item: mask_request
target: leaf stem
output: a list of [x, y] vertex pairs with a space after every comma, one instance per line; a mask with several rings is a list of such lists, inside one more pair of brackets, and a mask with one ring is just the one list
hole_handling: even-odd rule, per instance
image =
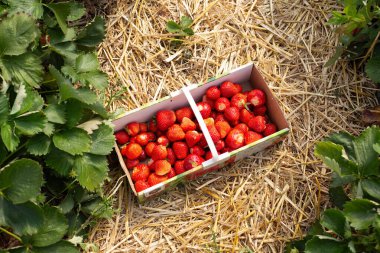
[[15, 151], [11, 153], [5, 158], [3, 163], [1, 164], [2, 166], [0, 168], [3, 167], [3, 164], [7, 164], [9, 163], [8, 161], [15, 155], [20, 152], [20, 150], [24, 148], [26, 146], [27, 142], [25, 142], [17, 148], [16, 151]]
[[22, 242], [22, 239], [20, 237], [13, 233], [7, 230], [2, 227], [0, 227], [0, 231], [2, 231], [7, 234], [13, 237], [19, 241]]

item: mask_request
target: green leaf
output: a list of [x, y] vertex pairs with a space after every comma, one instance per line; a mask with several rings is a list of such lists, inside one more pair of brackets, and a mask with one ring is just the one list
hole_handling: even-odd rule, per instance
[[67, 194], [69, 195], [66, 195], [65, 199], [62, 201], [58, 207], [61, 209], [62, 213], [66, 214], [68, 213], [74, 208], [74, 204], [75, 204], [74, 200], [71, 194]]
[[12, 227], [14, 233], [21, 235], [31, 235], [35, 233], [39, 230], [43, 223], [43, 213], [41, 208], [31, 202], [27, 202], [22, 204], [13, 204], [2, 197], [0, 197], [0, 225]]
[[186, 28], [182, 30], [184, 31], [182, 32], [184, 32], [188, 35], [190, 36], [194, 35], [194, 31], [190, 28]]
[[51, 139], [46, 135], [42, 133], [41, 133], [34, 136], [29, 139], [26, 145], [27, 150], [30, 154], [38, 156], [45, 155], [49, 152], [51, 143]]
[[38, 88], [41, 81], [42, 81], [43, 69], [40, 58], [34, 54], [30, 52], [15, 56], [3, 56], [0, 60], [0, 67], [3, 76], [6, 81], [10, 81], [12, 80], [18, 83], [22, 84], [26, 84], [30, 86]]
[[15, 132], [15, 128], [13, 124], [11, 125], [7, 123], [4, 123], [1, 127], [0, 129], [3, 142], [7, 149], [11, 152], [15, 151], [18, 146], [20, 141], [18, 136], [17, 136]]
[[93, 21], [89, 24], [79, 33], [77, 41], [76, 40], [77, 44], [85, 47], [94, 48], [96, 47], [103, 41], [105, 33], [105, 24], [104, 20], [100, 17], [95, 17], [94, 21]]
[[0, 93], [0, 126], [7, 121], [7, 120], [9, 113], [9, 106], [8, 99], [4, 94]]
[[193, 21], [190, 17], [184, 16], [181, 17], [180, 25], [182, 29], [184, 29], [190, 27], [190, 25], [191, 25]]
[[39, 195], [43, 180], [42, 168], [39, 163], [30, 159], [21, 159], [12, 163], [8, 166], [3, 169], [0, 173], [0, 188], [3, 193], [9, 199], [15, 204], [23, 203], [36, 197]]
[[90, 137], [86, 131], [82, 129], [78, 128], [73, 128], [71, 129], [65, 129], [57, 133], [53, 136], [53, 142], [55, 146], [59, 149], [68, 153], [72, 155], [80, 155], [84, 153], [85, 152], [89, 152], [91, 148], [91, 141]]
[[374, 150], [379, 154], [380, 154], [380, 143], [377, 143], [373, 145]]
[[104, 90], [108, 85], [108, 75], [100, 71], [93, 71], [95, 72], [91, 72], [79, 74], [78, 78], [81, 82], [82, 83], [89, 85], [90, 85], [96, 89], [100, 90]]
[[82, 73], [95, 71], [98, 70], [99, 66], [99, 65], [96, 54], [94, 53], [89, 53], [85, 54], [80, 54], [76, 60], [76, 69], [78, 73]]
[[56, 243], [62, 239], [66, 233], [68, 229], [68, 222], [65, 216], [55, 207], [45, 206], [43, 209], [43, 225], [38, 231], [38, 232], [31, 237], [31, 245], [38, 247], [44, 247]]
[[49, 48], [56, 53], [60, 55], [64, 58], [65, 62], [70, 63], [68, 64], [74, 65], [75, 63], [75, 59], [76, 59], [78, 55], [77, 51], [77, 47], [75, 43], [71, 42], [65, 42], [63, 43], [56, 44], [54, 45], [50, 45], [50, 47]]
[[68, 29], [67, 22], [68, 21], [72, 21], [76, 20], [80, 18], [84, 15], [85, 11], [82, 5], [78, 3], [74, 2], [61, 2], [59, 3], [52, 3], [44, 5], [46, 6], [53, 12], [62, 31], [66, 34]]
[[93, 111], [95, 113], [101, 116], [102, 118], [107, 119], [109, 118], [109, 115], [106, 109], [105, 109], [103, 104], [99, 102], [96, 102], [96, 103], [89, 105], [85, 105], [86, 108]]
[[336, 51], [334, 55], [325, 63], [324, 67], [329, 67], [331, 66], [341, 57], [345, 50], [345, 47], [341, 46], [337, 46], [336, 49]]
[[329, 195], [331, 200], [334, 205], [340, 209], [343, 209], [343, 205], [348, 201], [350, 200], [343, 189], [343, 186], [331, 187], [331, 184], [329, 190]]
[[50, 136], [54, 133], [55, 129], [54, 124], [49, 122], [48, 121], [45, 125], [43, 132], [45, 135]]
[[377, 214], [375, 208], [376, 207], [371, 201], [364, 199], [356, 199], [346, 203], [344, 206], [344, 211], [343, 211], [346, 217], [351, 224], [351, 226], [359, 230], [368, 228], [372, 223], [376, 217]]
[[166, 26], [166, 30], [171, 33], [177, 33], [181, 31], [181, 26], [174, 21], [172, 20], [171, 20], [167, 22]]
[[100, 187], [107, 176], [108, 168], [107, 160], [105, 156], [94, 155], [90, 154], [85, 154], [82, 156], [77, 156], [75, 160], [74, 166], [74, 170], [76, 174], [76, 177], [81, 185], [90, 191], [94, 191]]
[[347, 247], [345, 243], [334, 240], [332, 239], [334, 238], [328, 239], [321, 239], [316, 236], [313, 237], [313, 238], [306, 243], [306, 248], [305, 253], [346, 253], [347, 251]]
[[56, 27], [47, 30], [47, 34], [50, 36], [50, 44], [52, 45], [56, 45], [65, 42], [71, 42], [75, 40], [77, 35], [76, 36], [76, 32], [74, 28], [68, 28], [66, 34], [62, 32], [62, 30]]
[[365, 192], [372, 197], [377, 198], [375, 199], [380, 200], [380, 183], [379, 178], [375, 178], [377, 179], [366, 179], [362, 180], [362, 187]]
[[41, 18], [43, 14], [43, 7], [41, 1], [42, 0], [6, 0], [2, 2], [4, 2], [10, 6], [8, 7], [10, 7], [8, 11], [11, 15], [22, 12], [26, 13], [32, 16], [37, 19]]
[[15, 127], [22, 133], [26, 135], [33, 135], [43, 131], [47, 122], [46, 116], [41, 112], [31, 112], [33, 113], [29, 113], [21, 115], [14, 119]]
[[355, 138], [350, 134], [346, 132], [341, 132], [333, 134], [326, 138], [326, 141], [330, 141], [336, 144], [343, 146], [344, 149], [350, 160], [355, 160], [355, 155], [354, 151], [353, 142]]
[[[84, 115], [84, 110], [83, 106], [84, 106], [80, 101], [76, 100], [69, 99], [66, 104], [66, 111], [68, 115], [70, 115], [71, 116], [67, 118], [66, 125], [71, 128], [79, 124], [80, 121]], [[93, 105], [89, 105], [91, 106], [95, 105], [96, 103], [93, 104]]]
[[0, 23], [0, 56], [7, 55], [20, 55], [26, 52], [29, 45], [39, 37], [39, 30], [34, 19], [26, 14], [19, 14], [3, 19]]
[[106, 124], [101, 124], [98, 129], [97, 129], [91, 134], [92, 142], [90, 153], [100, 155], [108, 155], [112, 150], [115, 143], [115, 138], [113, 134], [114, 131], [113, 128]]
[[81, 204], [81, 211], [86, 214], [93, 216], [97, 218], [108, 218], [108, 219], [112, 217], [112, 210], [108, 205], [106, 200], [99, 197], [96, 198]]
[[79, 249], [73, 244], [69, 242], [63, 240], [59, 241], [59, 242], [49, 246], [45, 247], [33, 247], [33, 253], [53, 253], [51, 252], [58, 253], [80, 253]]
[[365, 68], [367, 75], [371, 80], [377, 83], [380, 83], [380, 70], [379, 72], [380, 64], [380, 57], [372, 57], [372, 58], [368, 60], [366, 65]]
[[59, 124], [65, 124], [66, 122], [66, 118], [65, 105], [59, 104], [49, 104], [44, 111], [47, 118], [49, 122], [51, 122]]
[[337, 234], [338, 235], [344, 238], [349, 238], [351, 235], [350, 228], [347, 223], [346, 219], [341, 211], [340, 211], [336, 209], [328, 209], [326, 210], [325, 210], [321, 219], [321, 225]]
[[16, 115], [20, 115], [25, 113], [29, 111], [37, 111], [41, 110], [44, 104], [44, 101], [37, 91], [32, 88], [28, 86], [22, 85], [18, 85], [20, 86], [16, 88], [14, 88], [16, 93], [17, 93], [16, 97], [12, 106], [11, 113], [9, 114]]
[[59, 175], [66, 176], [68, 176], [72, 169], [74, 164], [74, 156], [71, 156], [71, 155], [56, 148], [53, 148], [49, 153], [47, 156], [45, 161], [47, 166], [51, 168], [56, 171]]

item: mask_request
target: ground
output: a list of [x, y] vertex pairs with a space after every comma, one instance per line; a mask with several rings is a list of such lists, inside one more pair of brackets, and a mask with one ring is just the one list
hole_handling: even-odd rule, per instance
[[[376, 87], [357, 71], [359, 67], [342, 60], [330, 68], [323, 68], [324, 64], [333, 53], [338, 42], [334, 29], [326, 24], [332, 10], [338, 8], [337, 1], [233, 0], [187, 0], [181, 1], [113, 0], [101, 5], [107, 20], [107, 38], [98, 51], [103, 68], [111, 77], [111, 87], [108, 92], [109, 108], [112, 112], [119, 108], [129, 110], [160, 98], [188, 84], [204, 82], [211, 77], [250, 62], [255, 63], [278, 99], [292, 130], [282, 143], [223, 169], [181, 186], [155, 200], [139, 205], [134, 197], [120, 167], [112, 170], [106, 192], [115, 199], [115, 214], [112, 219], [101, 222], [92, 230], [89, 241], [98, 244], [102, 252], [283, 252], [287, 240], [302, 236], [310, 224], [328, 204], [327, 192], [329, 172], [313, 154], [314, 144], [330, 133], [337, 131], [348, 131], [357, 135], [363, 127], [360, 121], [360, 113], [363, 108], [376, 104], [374, 93]], [[165, 22], [170, 19], [178, 20], [183, 15], [191, 16], [194, 20], [195, 35], [186, 39], [185, 43], [176, 49], [169, 45], [173, 37], [165, 31]]]

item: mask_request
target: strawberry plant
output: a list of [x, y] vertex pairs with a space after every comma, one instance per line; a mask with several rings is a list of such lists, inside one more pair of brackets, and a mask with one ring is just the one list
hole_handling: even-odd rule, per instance
[[190, 36], [194, 35], [194, 31], [191, 28], [193, 21], [190, 17], [184, 16], [182, 16], [180, 22], [178, 23], [172, 20], [169, 20], [166, 24], [166, 30], [171, 33], [175, 35], [175, 39], [171, 40], [172, 44], [177, 45], [181, 44], [184, 41], [180, 38], [183, 37]]
[[315, 153], [332, 171], [332, 181], [330, 187], [330, 196], [335, 207], [325, 210], [320, 219], [313, 225], [308, 234], [303, 240], [293, 242], [289, 244], [287, 252], [307, 252], [311, 253], [320, 252], [330, 253], [351, 252], [380, 252], [380, 162], [379, 158], [380, 150], [380, 127], [371, 127], [362, 132], [361, 136], [355, 137], [347, 133], [342, 133], [334, 134], [324, 141], [317, 143]]
[[83, 17], [86, 11], [83, 5], [74, 1], [34, 1], [0, 0], [0, 237], [14, 241], [9, 245], [2, 245], [6, 252], [79, 252], [78, 244], [83, 245], [82, 241], [93, 218], [109, 217], [111, 213], [109, 201], [103, 196], [101, 186], [107, 177], [108, 167], [106, 155], [111, 152], [114, 142], [113, 129], [108, 120], [109, 116], [99, 98], [108, 84], [107, 75], [100, 70], [95, 51], [98, 44], [103, 40], [105, 27], [103, 19], [98, 16], [84, 27], [79, 26], [77, 21]]

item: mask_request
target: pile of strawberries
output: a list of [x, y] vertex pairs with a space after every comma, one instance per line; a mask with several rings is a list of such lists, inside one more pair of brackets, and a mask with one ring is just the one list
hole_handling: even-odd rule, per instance
[[[146, 123], [133, 122], [128, 124], [124, 129], [116, 133], [116, 139], [121, 148], [121, 153], [124, 157], [127, 168], [132, 170], [131, 176], [135, 184], [135, 190], [139, 192], [202, 164], [206, 160], [211, 159], [212, 155], [207, 146], [206, 141], [190, 107], [184, 107], [175, 111], [169, 110], [158, 111], [155, 118]], [[214, 86], [209, 88], [203, 98], [197, 105], [207, 127], [218, 152], [222, 153], [234, 150], [277, 132], [276, 126], [270, 122], [266, 114], [267, 109], [265, 93], [259, 89], [243, 92], [241, 85], [226, 81], [218, 87]]]

